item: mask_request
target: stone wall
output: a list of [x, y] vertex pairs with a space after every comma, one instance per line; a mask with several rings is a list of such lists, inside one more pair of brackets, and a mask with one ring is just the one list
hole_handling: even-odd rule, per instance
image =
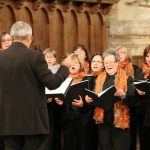
[[112, 46], [114, 47], [119, 44], [120, 45], [125, 45], [129, 47], [133, 56], [139, 56], [143, 54], [143, 50], [146, 46], [146, 45], [150, 44], [150, 0], [120, 0], [120, 2], [112, 7], [111, 11], [107, 17], [106, 19], [108, 32], [107, 34], [108, 36], [108, 46]]

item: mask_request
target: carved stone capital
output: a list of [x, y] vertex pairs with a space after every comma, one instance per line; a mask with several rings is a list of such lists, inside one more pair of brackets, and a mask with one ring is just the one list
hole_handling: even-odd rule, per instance
[[98, 5], [94, 5], [93, 8], [92, 6], [90, 12], [93, 13], [95, 13], [100, 9], [101, 5], [100, 4], [96, 4]]
[[83, 5], [78, 6], [77, 10], [80, 14], [85, 8], [86, 6], [87, 8], [87, 4], [85, 3], [81, 4]]
[[1, 0], [0, 3], [0, 8], [1, 8], [6, 4], [6, 0]]
[[62, 5], [62, 8], [64, 12], [66, 12], [71, 8], [72, 4], [72, 2], [68, 2], [70, 3], [66, 3], [65, 5]]
[[56, 8], [57, 2], [53, 2], [49, 4], [49, 10], [52, 11]]
[[23, 7], [25, 0], [17, 0], [16, 3], [16, 8], [21, 9]]
[[110, 5], [108, 6], [103, 8], [103, 13], [104, 15], [108, 15], [112, 8], [112, 5]]
[[33, 8], [34, 10], [38, 10], [41, 6], [42, 2], [42, 0], [38, 0], [33, 3]]

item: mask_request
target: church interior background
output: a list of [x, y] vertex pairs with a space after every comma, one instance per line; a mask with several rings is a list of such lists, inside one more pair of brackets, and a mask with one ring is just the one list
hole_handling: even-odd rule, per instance
[[42, 50], [48, 47], [51, 47], [56, 49], [59, 57], [65, 56], [67, 52], [71, 50], [74, 45], [78, 43], [84, 44], [90, 51], [93, 54], [100, 51], [104, 51], [108, 47], [113, 47], [117, 45], [124, 45], [130, 48], [133, 58], [133, 62], [140, 65], [143, 60], [142, 56], [144, 48], [150, 43], [150, 4], [150, 0], [84, 0], [0, 0], [0, 32], [5, 30], [9, 30], [11, 25], [16, 21], [21, 20], [26, 21], [32, 25], [33, 29], [34, 38], [34, 42], [39, 44]]

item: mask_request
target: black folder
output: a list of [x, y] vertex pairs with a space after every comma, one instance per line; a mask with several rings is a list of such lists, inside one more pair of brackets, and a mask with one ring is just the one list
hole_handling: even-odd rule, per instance
[[83, 100], [85, 97], [85, 88], [89, 89], [89, 80], [83, 80], [81, 81], [80, 81], [71, 85], [67, 94], [65, 98], [64, 102], [69, 104], [72, 105], [72, 101], [75, 99], [77, 99], [77, 101], [80, 97], [78, 96], [81, 96]]
[[58, 88], [53, 90], [49, 90], [48, 88], [45, 88], [46, 97], [49, 98], [59, 98], [63, 100], [65, 97], [69, 89], [72, 82], [73, 78], [68, 78], [70, 77], [66, 78], [64, 82], [62, 82], [62, 83]]
[[113, 104], [117, 102], [117, 101], [122, 99], [120, 98], [122, 97], [114, 96], [114, 94], [116, 91], [116, 90], [115, 86], [110, 86], [110, 87], [99, 93], [98, 94], [93, 91], [86, 89], [85, 88], [86, 94], [87, 95], [93, 99], [93, 102], [90, 104], [96, 107], [98, 106], [102, 107], [106, 110], [107, 110], [113, 107]]
[[137, 80], [134, 82], [132, 82], [132, 84], [136, 89], [146, 92], [150, 92], [150, 81], [148, 80]]
[[71, 95], [71, 98], [74, 99], [78, 99], [80, 95], [81, 96], [84, 96], [85, 94], [85, 89], [89, 89], [89, 80], [84, 80], [80, 81], [71, 85], [68, 93], [72, 94]]

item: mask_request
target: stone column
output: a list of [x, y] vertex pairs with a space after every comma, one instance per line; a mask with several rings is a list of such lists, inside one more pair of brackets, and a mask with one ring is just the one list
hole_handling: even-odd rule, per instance
[[146, 0], [122, 0], [116, 5], [114, 5], [109, 15], [107, 16], [109, 21], [108, 24], [108, 45], [111, 46], [115, 47], [117, 45], [123, 45], [128, 46], [131, 50], [131, 54], [134, 56], [139, 56], [143, 54], [143, 51], [145, 47], [149, 44], [150, 44], [150, 2]]

